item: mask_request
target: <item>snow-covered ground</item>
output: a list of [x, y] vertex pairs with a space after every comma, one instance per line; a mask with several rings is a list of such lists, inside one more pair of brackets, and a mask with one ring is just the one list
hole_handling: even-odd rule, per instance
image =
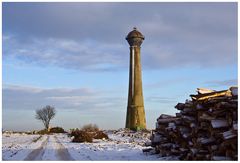
[[152, 155], [141, 152], [144, 147], [144, 142], [149, 141], [148, 138], [149, 134], [141, 133], [143, 134], [124, 133], [124, 131], [114, 132], [110, 131], [108, 132], [109, 140], [96, 140], [92, 143], [72, 143], [70, 137], [66, 134], [60, 134], [44, 135], [42, 136], [38, 135], [16, 134], [10, 134], [4, 133], [2, 137], [3, 137], [3, 141], [2, 152], [3, 160], [164, 160], [168, 160], [172, 158], [162, 158], [157, 155]]
[[3, 160], [24, 160], [27, 155], [34, 149], [38, 149], [47, 138], [47, 136], [43, 135], [44, 136], [37, 135], [33, 135], [21, 134], [15, 133], [17, 134], [3, 134], [2, 137], [3, 141], [2, 142], [2, 156]]

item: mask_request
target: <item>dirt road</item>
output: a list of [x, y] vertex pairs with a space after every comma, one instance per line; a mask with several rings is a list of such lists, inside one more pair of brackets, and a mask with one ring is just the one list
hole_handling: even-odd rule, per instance
[[24, 160], [29, 160], [27, 161], [34, 160], [61, 160], [63, 161], [68, 160], [66, 161], [74, 160], [71, 156], [68, 151], [59, 141], [56, 137], [55, 135], [48, 135], [47, 138], [43, 142], [39, 148], [35, 149], [31, 152], [28, 155]]

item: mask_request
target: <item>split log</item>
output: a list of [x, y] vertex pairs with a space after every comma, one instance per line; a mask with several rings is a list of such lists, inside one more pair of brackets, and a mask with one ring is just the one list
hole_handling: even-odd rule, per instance
[[211, 127], [214, 129], [225, 128], [229, 127], [228, 121], [223, 119], [213, 119], [215, 120], [211, 120]]
[[199, 101], [208, 99], [209, 100], [210, 98], [214, 98], [224, 96], [224, 97], [227, 96], [225, 97], [231, 96], [231, 91], [229, 90], [225, 90], [221, 91], [217, 91], [209, 93], [194, 95], [190, 95], [190, 97], [194, 100], [195, 100]]
[[198, 95], [199, 94], [203, 94], [215, 92], [216, 91], [204, 88], [197, 88]]
[[232, 87], [230, 88], [232, 96], [238, 96], [238, 87]]

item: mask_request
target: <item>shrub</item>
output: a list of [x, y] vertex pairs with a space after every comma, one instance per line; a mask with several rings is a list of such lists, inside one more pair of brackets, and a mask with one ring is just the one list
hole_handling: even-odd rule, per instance
[[52, 127], [54, 128], [50, 128], [49, 131], [51, 133], [66, 133], [63, 128], [59, 127]]
[[91, 132], [95, 132], [99, 131], [99, 129], [97, 125], [95, 124], [86, 124], [88, 125], [84, 125], [81, 129], [82, 131]]
[[[92, 131], [91, 129], [91, 133], [89, 129], [88, 131], [76, 129], [71, 129], [70, 132], [69, 136], [74, 137], [72, 141], [72, 142], [76, 142], [80, 143], [85, 142], [91, 142], [89, 143], [93, 142], [93, 139], [109, 139], [107, 134], [106, 134], [102, 131]], [[96, 130], [95, 128], [94, 130]]]
[[79, 131], [81, 131], [77, 128], [75, 129], [70, 129], [70, 134], [68, 134], [72, 137], [73, 136], [77, 136]]
[[51, 128], [47, 129], [49, 130], [45, 129], [38, 131], [34, 131], [35, 134], [40, 134], [41, 135], [45, 134], [58, 133], [66, 133], [63, 128], [59, 127], [55, 127]]
[[49, 134], [49, 131], [46, 129], [42, 129], [44, 130], [37, 131], [37, 134], [44, 135], [45, 134]]
[[76, 142], [80, 143], [85, 142], [91, 142], [89, 143], [93, 142], [93, 138], [92, 137], [88, 132], [82, 131], [77, 129], [77, 130], [72, 131], [70, 135], [75, 137], [74, 138], [72, 141], [72, 142]]

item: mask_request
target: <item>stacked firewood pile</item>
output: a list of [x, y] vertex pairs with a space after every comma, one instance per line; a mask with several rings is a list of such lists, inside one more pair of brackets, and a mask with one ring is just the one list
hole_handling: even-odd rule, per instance
[[220, 91], [214, 91], [206, 89], [198, 89], [198, 95], [190, 95], [193, 100], [188, 100], [184, 103], [179, 103], [174, 107], [180, 111], [180, 112], [173, 116], [163, 114], [157, 119], [156, 128], [152, 133], [151, 142], [152, 147], [154, 147], [156, 153], [158, 153], [163, 156], [178, 156], [182, 160], [237, 160], [238, 156], [237, 147], [238, 128], [237, 130], [238, 120], [238, 87], [232, 87], [228, 90]]

